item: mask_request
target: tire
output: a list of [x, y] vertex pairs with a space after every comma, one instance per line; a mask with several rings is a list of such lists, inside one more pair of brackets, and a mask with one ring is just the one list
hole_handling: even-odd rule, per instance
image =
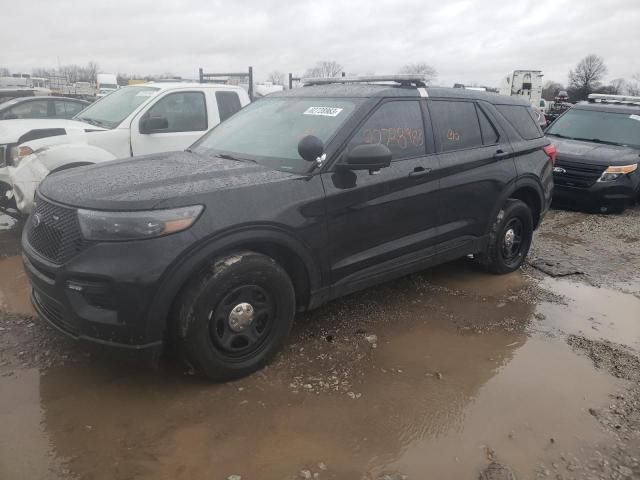
[[[478, 256], [478, 261], [487, 271], [498, 274], [510, 273], [518, 269], [524, 261], [530, 248], [533, 234], [533, 223], [531, 210], [522, 200], [508, 199], [498, 215], [491, 228], [487, 250]], [[508, 238], [512, 239], [510, 248]], [[514, 236], [508, 235], [509, 230]]]
[[214, 381], [225, 381], [246, 376], [263, 367], [280, 348], [290, 332], [295, 312], [295, 294], [291, 280], [285, 270], [269, 256], [243, 250], [218, 259], [188, 285], [180, 296], [177, 314], [177, 334], [181, 351], [186, 359], [197, 372]]

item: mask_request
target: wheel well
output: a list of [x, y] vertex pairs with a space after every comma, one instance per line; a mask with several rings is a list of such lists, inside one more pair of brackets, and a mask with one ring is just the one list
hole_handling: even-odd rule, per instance
[[[277, 243], [265, 241], [257, 241], [255, 242], [243, 242], [236, 244], [232, 247], [221, 250], [210, 257], [209, 261], [225, 256], [237, 251], [248, 250], [268, 256], [274, 259], [287, 273], [290, 277], [293, 285], [296, 297], [296, 306], [298, 311], [308, 308], [310, 297], [310, 281], [307, 269], [303, 261], [295, 252], [288, 248]], [[181, 286], [171, 303], [170, 313], [177, 307], [176, 302], [180, 297], [184, 289], [195, 276], [199, 275], [204, 267], [202, 264]], [[174, 317], [173, 312], [169, 316]]]
[[528, 205], [532, 212], [533, 221], [534, 229], [537, 228], [540, 219], [541, 209], [541, 200], [538, 193], [533, 188], [527, 187], [523, 187], [518, 189], [511, 194], [509, 198], [517, 199], [522, 201]]
[[246, 249], [269, 256], [282, 266], [290, 277], [295, 291], [296, 297], [297, 310], [305, 310], [309, 303], [310, 289], [309, 274], [303, 260], [294, 252], [286, 247], [276, 243], [266, 242], [257, 242], [253, 243], [244, 243], [233, 248], [233, 250]]

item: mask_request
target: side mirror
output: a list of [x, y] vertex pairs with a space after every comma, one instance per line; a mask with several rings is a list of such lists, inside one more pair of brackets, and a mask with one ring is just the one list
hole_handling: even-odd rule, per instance
[[298, 152], [301, 157], [306, 161], [313, 162], [323, 155], [324, 151], [324, 145], [322, 141], [318, 137], [311, 135], [307, 135], [300, 140], [298, 144]]
[[386, 145], [379, 144], [365, 144], [357, 145], [348, 152], [345, 162], [338, 164], [338, 166], [352, 170], [369, 170], [373, 171], [390, 166], [392, 157], [392, 153]]
[[168, 119], [164, 117], [147, 117], [140, 120], [139, 129], [141, 134], [148, 134], [156, 132], [162, 130], [168, 129]]

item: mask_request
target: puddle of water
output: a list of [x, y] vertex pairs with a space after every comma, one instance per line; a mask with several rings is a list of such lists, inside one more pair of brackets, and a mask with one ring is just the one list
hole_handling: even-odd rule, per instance
[[12, 256], [10, 257], [0, 258], [0, 310], [16, 313], [21, 313], [30, 314], [34, 313], [30, 300], [30, 296], [31, 288], [23, 267], [22, 261], [19, 256]]
[[[527, 338], [526, 325], [536, 307], [513, 301], [499, 308], [481, 295], [494, 296], [527, 282], [518, 274], [487, 288], [488, 280], [502, 277], [482, 276], [459, 265], [423, 276], [427, 280], [467, 289], [472, 298], [443, 292], [421, 296], [408, 280], [399, 286], [386, 286], [319, 311], [312, 317], [329, 323], [333, 312], [351, 306], [360, 313], [359, 302], [376, 297], [381, 320], [370, 326], [379, 337], [376, 350], [354, 337], [327, 343], [321, 335], [309, 336], [313, 321], [297, 330], [293, 345], [268, 370], [234, 383], [211, 385], [167, 372], [134, 372], [100, 359], [99, 365], [90, 361], [52, 368], [37, 375], [0, 378], [0, 389], [13, 388], [26, 392], [19, 402], [0, 394], [0, 415], [11, 415], [13, 425], [42, 425], [24, 432], [23, 438], [33, 438], [30, 457], [40, 467], [57, 458], [81, 478], [104, 479], [144, 478], [163, 479], [224, 478], [233, 473], [260, 480], [295, 478], [300, 469], [326, 463], [330, 470], [320, 478], [355, 479], [392, 469], [416, 478], [473, 478], [486, 463], [485, 446], [496, 451], [498, 460], [514, 467], [519, 475], [532, 478], [539, 463], [558, 451], [577, 451], [585, 444], [593, 445], [606, 435], [587, 410], [607, 403], [607, 394], [616, 388], [614, 379], [594, 369], [588, 359], [575, 355], [561, 339]], [[331, 371], [346, 366], [354, 398], [334, 391], [293, 391], [290, 385], [296, 376], [329, 378]], [[459, 333], [455, 321], [461, 319], [487, 325], [504, 316], [518, 318], [520, 327], [477, 335]], [[19, 472], [24, 458], [8, 455], [1, 459], [11, 472]], [[1, 428], [0, 446], [9, 446], [14, 441], [10, 430]], [[354, 326], [365, 321], [366, 312], [349, 315]], [[299, 362], [294, 354], [302, 348], [311, 361]]]
[[523, 288], [527, 285], [527, 281], [519, 271], [504, 275], [496, 275], [488, 274], [478, 267], [466, 261], [457, 261], [424, 271], [421, 276], [426, 280], [453, 290], [459, 290], [472, 295], [494, 297], [504, 294], [508, 291], [518, 290]]
[[43, 419], [39, 397], [39, 385], [40, 373], [36, 368], [17, 372], [11, 377], [2, 379], [1, 383], [0, 408], [0, 425], [2, 425], [2, 434], [0, 434], [0, 479], [25, 479], [44, 480], [50, 478], [49, 474], [55, 461], [50, 455], [49, 443], [42, 424]]
[[569, 279], [546, 278], [542, 283], [543, 287], [566, 298], [568, 305], [548, 304], [542, 304], [537, 308], [538, 312], [543, 313], [546, 317], [542, 325], [570, 334], [581, 335], [591, 339], [600, 340], [606, 340], [627, 346], [640, 351], [640, 299], [632, 294], [601, 287], [595, 287], [581, 283], [574, 282]]

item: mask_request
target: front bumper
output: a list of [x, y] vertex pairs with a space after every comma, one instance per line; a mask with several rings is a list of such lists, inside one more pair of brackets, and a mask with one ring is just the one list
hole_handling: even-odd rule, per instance
[[584, 208], [604, 212], [622, 209], [631, 203], [637, 196], [640, 191], [640, 173], [637, 171], [629, 175], [627, 175], [610, 182], [596, 182], [588, 187], [580, 187], [555, 184], [553, 196], [553, 203], [556, 205], [577, 208]]
[[26, 215], [32, 212], [36, 192], [39, 184], [50, 172], [38, 159], [36, 155], [34, 154], [22, 159], [16, 167], [11, 166], [7, 167], [9, 178], [17, 208], [22, 213]]
[[156, 347], [162, 344], [165, 332], [166, 314], [154, 318], [150, 313], [159, 296], [164, 274], [176, 258], [180, 242], [176, 235], [146, 241], [115, 243], [97, 243], [90, 246], [62, 265], [56, 265], [40, 255], [28, 244], [26, 229], [22, 239], [24, 267], [33, 289], [32, 302], [39, 316], [70, 337], [115, 346], [136, 349]]

